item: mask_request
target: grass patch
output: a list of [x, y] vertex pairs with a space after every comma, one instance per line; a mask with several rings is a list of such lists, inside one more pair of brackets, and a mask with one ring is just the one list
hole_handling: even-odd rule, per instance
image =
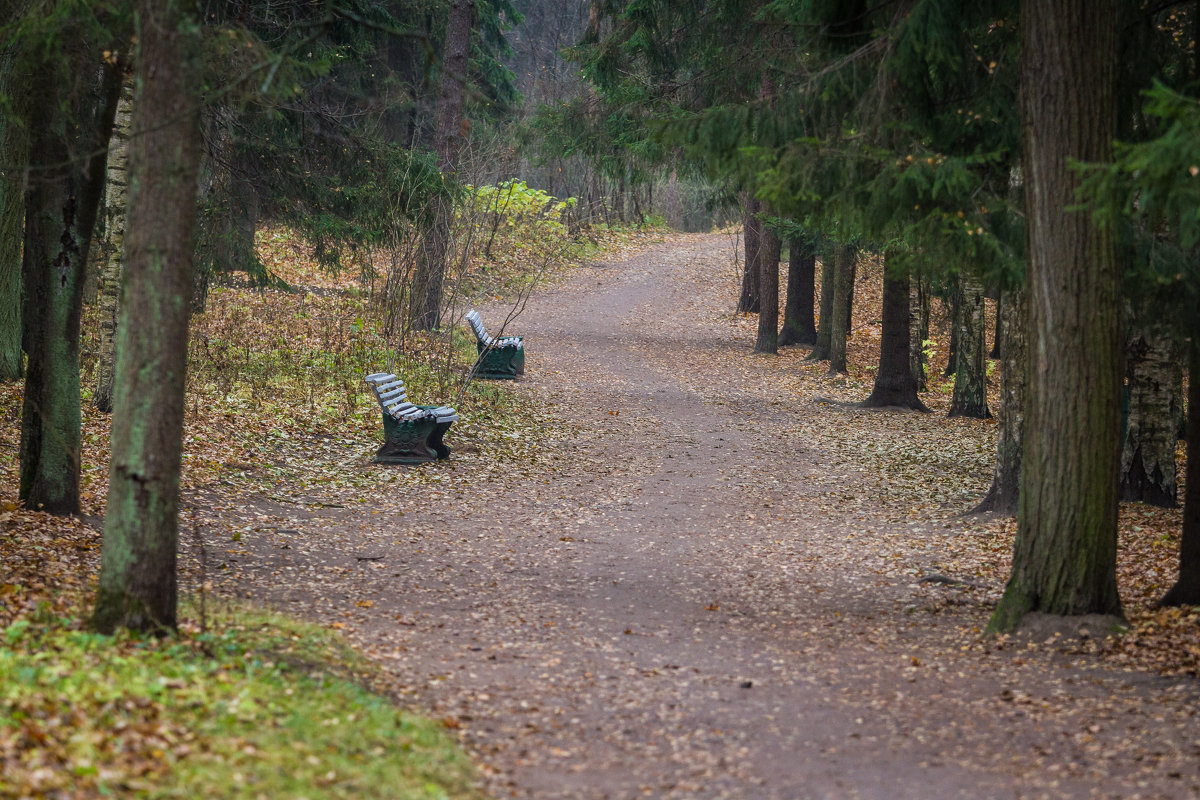
[[98, 636], [64, 620], [22, 619], [8, 626], [0, 643], [0, 796], [193, 798], [202, 796], [261, 798], [477, 798], [471, 764], [441, 725], [404, 712], [367, 686], [381, 683], [378, 670], [329, 630], [273, 615], [229, 609], [211, 621], [217, 632], [190, 630], [165, 640]]

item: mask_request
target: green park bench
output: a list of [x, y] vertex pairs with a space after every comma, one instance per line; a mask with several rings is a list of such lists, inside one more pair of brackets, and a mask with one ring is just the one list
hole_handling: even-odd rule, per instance
[[448, 458], [451, 451], [442, 441], [445, 433], [458, 418], [457, 412], [448, 406], [427, 406], [415, 405], [408, 400], [404, 382], [391, 373], [373, 373], [364, 379], [372, 388], [382, 410], [385, 442], [376, 453], [374, 463], [413, 464]]
[[512, 379], [524, 373], [524, 365], [525, 357], [522, 336], [508, 336], [497, 339], [488, 335], [479, 314], [476, 310], [470, 310], [465, 317], [476, 337], [478, 358], [473, 375], [484, 379]]

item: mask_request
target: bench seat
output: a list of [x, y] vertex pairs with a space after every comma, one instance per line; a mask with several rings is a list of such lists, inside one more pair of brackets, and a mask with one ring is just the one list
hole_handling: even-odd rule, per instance
[[464, 316], [477, 340], [477, 360], [472, 373], [476, 377], [488, 379], [513, 379], [524, 373], [525, 356], [522, 336], [504, 336], [496, 339], [488, 334], [477, 310], [471, 310]]
[[416, 405], [409, 401], [403, 381], [390, 373], [372, 373], [363, 379], [371, 386], [382, 411], [385, 441], [375, 455], [375, 463], [417, 464], [450, 457], [450, 449], [442, 441], [445, 434], [459, 417], [455, 409], [447, 406]]

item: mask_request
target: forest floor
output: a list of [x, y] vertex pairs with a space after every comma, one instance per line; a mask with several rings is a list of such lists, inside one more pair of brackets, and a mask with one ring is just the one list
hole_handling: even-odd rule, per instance
[[[1178, 514], [1133, 506], [1123, 509], [1121, 587], [1134, 630], [1118, 640], [1097, 629], [1071, 642], [1052, 636], [980, 638], [1007, 573], [1013, 521], [964, 516], [988, 487], [994, 444], [994, 423], [946, 418], [945, 396], [930, 395], [931, 414], [860, 410], [844, 403], [865, 398], [878, 341], [878, 297], [857, 300], [851, 376], [831, 377], [791, 347], [777, 356], [751, 356], [755, 319], [729, 313], [737, 282], [733, 236], [680, 235], [621, 258], [584, 267], [536, 295], [508, 332], [525, 336], [528, 372], [514, 385], [530, 425], [509, 435], [524, 446], [503, 460], [464, 423], [450, 432], [451, 460], [410, 470], [371, 465], [369, 444], [315, 436], [279, 438], [262, 465], [276, 468], [272, 485], [250, 495], [220, 483], [186, 493], [186, 513], [205, 542], [206, 568], [197, 572], [198, 544], [185, 535], [187, 582], [329, 624], [384, 666], [401, 701], [443, 720], [480, 764], [484, 788], [496, 797], [547, 798], [1034, 798], [1038, 797], [1179, 798], [1200, 796], [1196, 613], [1147, 610], [1172, 580]], [[287, 469], [356, 473], [354, 492], [289, 484]], [[484, 309], [485, 321], [504, 315], [497, 305]]]

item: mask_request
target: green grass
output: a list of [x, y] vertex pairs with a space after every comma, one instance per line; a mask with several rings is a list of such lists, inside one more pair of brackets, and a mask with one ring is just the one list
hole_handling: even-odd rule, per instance
[[476, 798], [472, 765], [440, 724], [401, 711], [386, 698], [363, 687], [379, 682], [379, 671], [329, 630], [267, 614], [230, 611], [210, 621], [217, 631], [156, 640], [95, 635], [63, 621], [14, 623], [0, 641], [0, 797], [38, 796], [70, 789], [72, 797], [223, 798]]

